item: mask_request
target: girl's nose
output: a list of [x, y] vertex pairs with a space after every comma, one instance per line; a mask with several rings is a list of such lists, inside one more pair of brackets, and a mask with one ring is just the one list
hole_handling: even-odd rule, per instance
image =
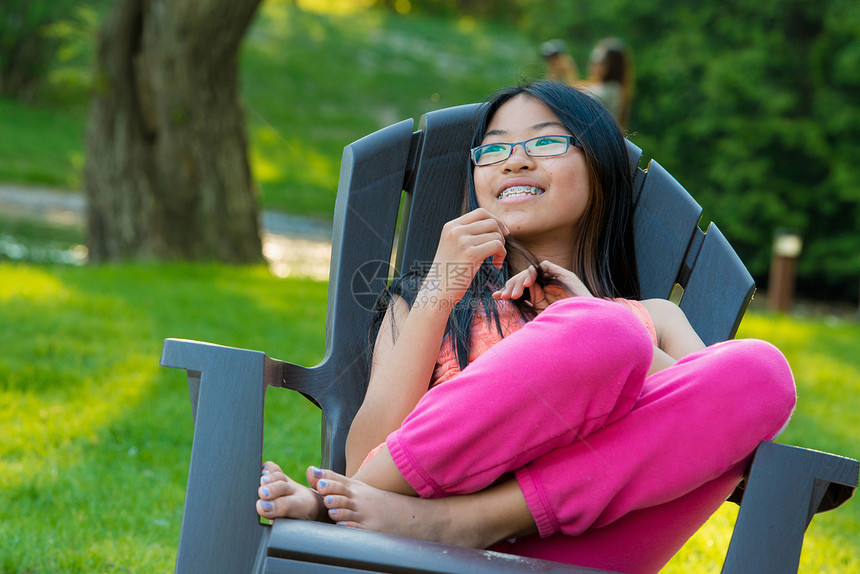
[[534, 159], [526, 153], [524, 142], [514, 145], [510, 155], [504, 163], [504, 170], [514, 171], [525, 168], [530, 168], [534, 166]]

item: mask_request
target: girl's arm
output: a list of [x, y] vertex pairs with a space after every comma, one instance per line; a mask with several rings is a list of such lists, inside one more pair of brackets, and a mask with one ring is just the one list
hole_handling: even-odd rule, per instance
[[448, 312], [439, 306], [416, 304], [410, 312], [407, 302], [396, 295], [392, 300], [380, 326], [373, 353], [370, 379], [364, 400], [351, 425], [345, 448], [348, 477], [354, 474], [370, 451], [384, 441], [389, 434], [400, 426], [407, 415], [412, 411], [428, 388], [439, 353], [447, 322]]
[[665, 299], [649, 299], [642, 302], [654, 322], [657, 333], [659, 354], [655, 348], [654, 364], [651, 372], [661, 369], [690, 354], [706, 348], [704, 344], [690, 324], [683, 311], [675, 304]]
[[[485, 259], [492, 257], [495, 265], [500, 268], [505, 258], [504, 237], [509, 232], [503, 222], [484, 209], [476, 209], [444, 225], [434, 260], [410, 310], [403, 298], [394, 297], [380, 327], [373, 355], [370, 378], [364, 401], [351, 426], [346, 445], [347, 474], [352, 475], [370, 451], [384, 441], [388, 435], [399, 427], [427, 390], [435, 367], [450, 312], [463, 296], [476, 272]], [[471, 274], [464, 279], [463, 269], [471, 269]]]

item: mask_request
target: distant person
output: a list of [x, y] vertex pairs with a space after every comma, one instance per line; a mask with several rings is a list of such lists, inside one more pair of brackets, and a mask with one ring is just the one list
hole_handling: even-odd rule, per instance
[[605, 38], [595, 45], [589, 57], [589, 74], [586, 80], [580, 80], [575, 60], [569, 55], [563, 40], [549, 40], [542, 45], [541, 52], [546, 65], [548, 78], [568, 84], [591, 94], [603, 103], [624, 130], [628, 127], [633, 93], [633, 75], [631, 58], [623, 42], [616, 38]]
[[547, 71], [547, 78], [553, 81], [561, 82], [573, 87], [576, 87], [579, 82], [579, 74], [575, 61], [568, 52], [567, 45], [561, 40], [555, 39], [545, 42], [541, 47], [541, 51]]

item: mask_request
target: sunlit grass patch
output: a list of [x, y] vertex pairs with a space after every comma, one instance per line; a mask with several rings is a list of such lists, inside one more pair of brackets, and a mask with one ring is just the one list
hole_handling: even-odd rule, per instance
[[[788, 428], [777, 442], [830, 452], [855, 459], [860, 458], [860, 440], [857, 433], [860, 428], [860, 344], [860, 325], [856, 321], [828, 318], [812, 319], [762, 313], [747, 313], [737, 337], [753, 337], [770, 341], [783, 351], [792, 367], [798, 390], [798, 405]], [[800, 572], [860, 572], [860, 503], [851, 499], [842, 508], [815, 516], [805, 536], [800, 563]], [[728, 544], [737, 510], [733, 504], [726, 503], [667, 566], [665, 572], [675, 573], [694, 572], [719, 572]]]
[[695, 572], [697, 574], [718, 574], [721, 570], [725, 555], [728, 548], [738, 511], [737, 505], [730, 503], [724, 503], [702, 528], [690, 539], [684, 547], [669, 563], [662, 571], [667, 574], [687, 574]]
[[[326, 284], [305, 280], [285, 280], [272, 277], [264, 267], [168, 265], [139, 265], [80, 268], [0, 264], [0, 472], [0, 572], [172, 571], [181, 518], [192, 435], [191, 411], [184, 372], [158, 367], [162, 339], [171, 335], [263, 350], [301, 364], [312, 365], [322, 357]], [[301, 396], [276, 389], [267, 398], [265, 456], [284, 461], [293, 474], [319, 460], [319, 411]]]

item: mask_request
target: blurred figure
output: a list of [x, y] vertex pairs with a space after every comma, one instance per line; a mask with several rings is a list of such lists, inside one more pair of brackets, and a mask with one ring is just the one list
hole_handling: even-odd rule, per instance
[[633, 94], [634, 81], [631, 58], [624, 44], [619, 39], [610, 37], [602, 40], [595, 45], [589, 57], [589, 74], [586, 80], [580, 80], [576, 63], [567, 51], [565, 43], [560, 40], [549, 40], [542, 45], [541, 52], [544, 59], [549, 79], [562, 82], [588, 92], [600, 100], [616, 119], [621, 127], [626, 130], [628, 125]]
[[568, 52], [566, 44], [562, 40], [552, 39], [542, 44], [541, 51], [546, 67], [548, 79], [566, 84], [573, 87], [577, 87], [579, 80], [578, 70], [575, 61]]
[[622, 128], [626, 130], [629, 119], [633, 93], [633, 75], [631, 58], [624, 44], [618, 38], [605, 38], [596, 44], [589, 57], [589, 77], [583, 88], [599, 98], [617, 120]]

